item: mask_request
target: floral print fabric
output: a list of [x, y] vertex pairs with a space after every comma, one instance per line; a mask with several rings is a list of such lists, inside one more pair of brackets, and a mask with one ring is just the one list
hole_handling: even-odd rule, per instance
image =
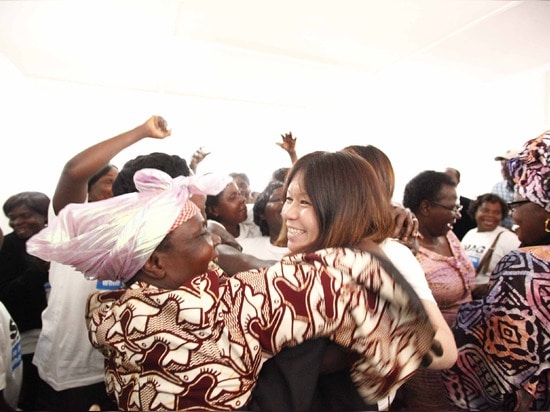
[[114, 395], [121, 410], [233, 410], [244, 407], [248, 401], [263, 362], [284, 348], [311, 338], [326, 337], [346, 348], [361, 353], [361, 358], [352, 366], [351, 375], [360, 393], [367, 401], [375, 402], [404, 382], [417, 368], [423, 355], [429, 350], [434, 333], [419, 300], [399, 274], [395, 276], [383, 269], [379, 260], [367, 253], [338, 248], [284, 258], [279, 264], [262, 270], [241, 273], [229, 278], [215, 264], [210, 271], [191, 280], [176, 290], [162, 290], [143, 283], [134, 284], [129, 289], [92, 294], [88, 302], [90, 340], [93, 345], [103, 351], [106, 358], [106, 380], [108, 391]]

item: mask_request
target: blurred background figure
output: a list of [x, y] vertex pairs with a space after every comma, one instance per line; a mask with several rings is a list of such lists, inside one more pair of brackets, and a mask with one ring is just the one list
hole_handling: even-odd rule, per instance
[[[492, 187], [491, 192], [496, 194], [502, 198], [506, 203], [513, 201], [514, 197], [514, 182], [510, 174], [508, 166], [508, 160], [518, 155], [518, 150], [507, 150], [504, 154], [496, 156], [493, 160], [500, 162], [501, 170], [502, 180], [498, 182]], [[501, 225], [509, 229], [513, 229], [513, 218], [509, 215], [504, 215]]]
[[260, 228], [261, 236], [251, 237], [240, 240], [243, 252], [255, 256], [260, 259], [278, 261], [289, 252], [285, 245], [281, 245], [277, 242], [282, 226], [282, 220], [281, 211], [285, 200], [284, 186], [283, 182], [277, 181], [271, 181], [259, 195], [254, 204], [253, 211], [253, 219], [255, 224]]
[[[459, 194], [459, 203], [462, 207], [461, 217], [457, 220], [453, 226], [453, 231], [460, 241], [468, 231], [476, 226], [476, 223], [474, 219], [469, 213], [470, 204], [472, 200]], [[459, 193], [458, 186], [460, 182], [460, 178], [461, 176], [460, 171], [454, 168], [449, 167], [445, 169], [445, 173], [451, 177], [455, 182], [457, 186], [457, 193]]]
[[493, 270], [502, 257], [512, 250], [520, 246], [520, 242], [516, 234], [510, 230], [500, 225], [504, 216], [508, 216], [509, 210], [506, 202], [496, 194], [486, 193], [479, 196], [471, 203], [469, 212], [475, 218], [477, 226], [466, 233], [461, 242], [472, 263], [476, 269], [476, 284], [472, 292], [473, 298], [476, 299], [484, 295], [487, 289], [490, 275]]
[[41, 314], [47, 305], [48, 273], [49, 264], [31, 255], [26, 252], [26, 243], [29, 238], [40, 231], [47, 225], [50, 200], [45, 193], [28, 191], [16, 194], [7, 199], [3, 206], [4, 213], [9, 220], [9, 224], [13, 231], [5, 236], [0, 253], [0, 300], [4, 305], [17, 325], [21, 336], [21, 347], [23, 363], [23, 381], [19, 403], [19, 407], [24, 410], [36, 410], [35, 403], [40, 381], [37, 369], [32, 362], [38, 339], [42, 326]]

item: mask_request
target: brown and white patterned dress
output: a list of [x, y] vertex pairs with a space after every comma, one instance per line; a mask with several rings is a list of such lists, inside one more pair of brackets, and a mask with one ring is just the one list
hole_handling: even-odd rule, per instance
[[368, 253], [342, 248], [335, 248], [285, 258], [270, 268], [242, 273], [229, 277], [213, 264], [209, 272], [196, 277], [176, 290], [162, 290], [148, 284], [136, 283], [128, 289], [92, 294], [88, 300], [89, 327], [91, 343], [106, 356], [106, 381], [109, 393], [113, 394], [121, 410], [234, 410], [246, 406], [263, 362], [285, 348], [315, 337], [327, 337], [338, 344], [361, 354], [361, 358], [353, 365], [351, 373], [360, 394], [371, 403], [385, 396], [402, 383], [416, 370], [423, 355], [429, 350], [433, 337], [433, 331], [418, 298], [399, 274], [389, 273], [381, 267], [380, 261]]

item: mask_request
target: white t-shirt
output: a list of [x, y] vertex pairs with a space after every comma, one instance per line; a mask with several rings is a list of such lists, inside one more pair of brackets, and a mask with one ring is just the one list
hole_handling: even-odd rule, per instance
[[[122, 286], [117, 282], [101, 282], [84, 279], [83, 274], [66, 265], [51, 261], [49, 275], [49, 280], [51, 288], [47, 306], [42, 315], [42, 328], [34, 354], [33, 363], [38, 368], [39, 376], [53, 388], [58, 391], [95, 384], [104, 380], [104, 357], [100, 352], [93, 348], [88, 338], [88, 332], [85, 320], [85, 308], [89, 294], [98, 290], [112, 289]], [[50, 205], [49, 218], [50, 222], [56, 218]]]
[[426, 279], [424, 271], [416, 258], [409, 248], [395, 239], [389, 238], [384, 241], [379, 245], [388, 258], [408, 282], [421, 300], [427, 300], [436, 303], [431, 290]]
[[3, 392], [5, 401], [14, 409], [17, 407], [22, 381], [23, 366], [21, 348], [21, 339], [16, 325], [4, 305], [0, 301], [0, 348], [1, 352], [0, 361], [0, 388]]
[[[390, 261], [399, 271], [410, 285], [420, 299], [432, 302], [437, 305], [434, 297], [426, 279], [424, 270], [410, 249], [406, 246], [397, 240], [392, 238], [388, 238], [379, 245]], [[391, 392], [386, 399], [381, 400], [377, 403], [379, 411], [389, 410], [389, 406], [395, 397], [395, 392]]]
[[243, 249], [242, 252], [264, 260], [275, 260], [280, 261], [283, 257], [289, 253], [289, 249], [285, 247], [280, 247], [272, 245], [269, 236], [260, 236], [256, 237], [251, 237], [240, 240], [239, 242]]
[[254, 223], [253, 216], [253, 204], [247, 204], [247, 219], [243, 222], [239, 224], [239, 235], [235, 240], [242, 246], [241, 241], [248, 238], [261, 237], [262, 235], [259, 226]]
[[466, 233], [461, 242], [474, 267], [477, 269], [481, 260], [488, 250], [499, 233], [502, 233], [497, 242], [489, 263], [487, 271], [481, 273], [476, 276], [476, 284], [483, 284], [488, 282], [491, 273], [502, 257], [520, 246], [520, 242], [516, 234], [509, 230], [499, 226], [492, 231], [479, 232], [477, 228], [472, 229]]

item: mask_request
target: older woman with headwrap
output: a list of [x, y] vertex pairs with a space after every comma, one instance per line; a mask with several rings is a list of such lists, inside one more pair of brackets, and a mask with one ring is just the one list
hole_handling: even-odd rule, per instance
[[[327, 337], [345, 348], [361, 354], [351, 370], [360, 394], [372, 402], [380, 399], [410, 376], [430, 349], [434, 332], [419, 301], [403, 279], [367, 251], [341, 247], [293, 255], [268, 268], [227, 276], [215, 263], [217, 237], [206, 232], [206, 224], [199, 209], [187, 198], [194, 193], [216, 194], [228, 184], [226, 180], [217, 180], [212, 176], [170, 178], [161, 171], [146, 169], [135, 173], [138, 192], [88, 204], [67, 205], [47, 230], [29, 241], [29, 253], [75, 266], [87, 276], [102, 279], [121, 279], [127, 287], [119, 290], [93, 293], [88, 300], [90, 341], [105, 354], [106, 384], [121, 410], [233, 410], [245, 407], [264, 361], [288, 345], [294, 345], [311, 338]], [[374, 195], [369, 206], [379, 201]], [[349, 226], [357, 227], [355, 219]]]
[[454, 367], [444, 374], [445, 384], [450, 398], [454, 405], [465, 410], [510, 410], [519, 411], [550, 409], [550, 314], [548, 301], [550, 281], [550, 130], [540, 136], [527, 142], [519, 155], [508, 162], [515, 182], [515, 199], [510, 205], [514, 221], [518, 226], [516, 232], [521, 243], [520, 248], [509, 253], [500, 260], [490, 277], [489, 290], [484, 298], [462, 305], [453, 331], [459, 351], [458, 360]]

